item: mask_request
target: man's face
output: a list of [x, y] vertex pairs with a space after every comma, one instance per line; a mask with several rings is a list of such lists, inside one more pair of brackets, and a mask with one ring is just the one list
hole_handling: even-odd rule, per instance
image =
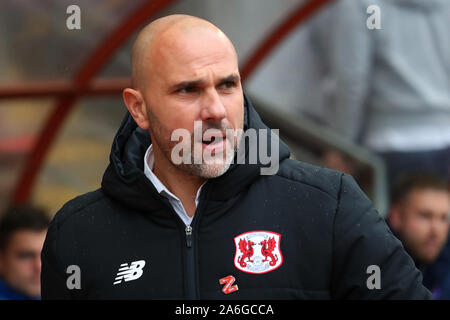
[[40, 286], [41, 260], [40, 256], [46, 235], [46, 231], [18, 230], [12, 234], [6, 247], [0, 254], [0, 271], [4, 281], [11, 287], [17, 291], [30, 297], [36, 297], [40, 296]]
[[203, 155], [206, 151], [220, 161], [207, 163], [203, 158], [202, 165], [182, 164], [178, 166], [192, 174], [206, 178], [211, 178], [223, 174], [227, 169], [236, 149], [238, 138], [224, 139], [215, 143], [208, 143], [203, 135], [195, 137], [194, 132], [194, 121], [201, 124], [203, 134], [208, 128], [210, 133], [225, 137], [226, 130], [232, 130], [243, 129], [243, 95], [238, 68], [237, 58], [233, 48], [221, 35], [210, 30], [198, 29], [195, 33], [191, 31], [181, 37], [166, 35], [163, 46], [153, 46], [152, 57], [152, 71], [147, 76], [145, 87], [142, 90], [150, 120], [150, 131], [155, 147], [173, 164], [171, 157], [172, 148], [180, 142], [171, 140], [171, 133], [177, 129], [186, 129], [191, 135], [191, 140], [182, 142], [188, 146], [192, 153], [196, 150], [202, 150]]
[[424, 263], [430, 264], [435, 260], [445, 244], [448, 235], [449, 225], [450, 200], [447, 192], [439, 190], [427, 189], [418, 189], [411, 192], [400, 209], [400, 223], [399, 232], [403, 242], [406, 247], [414, 257]]

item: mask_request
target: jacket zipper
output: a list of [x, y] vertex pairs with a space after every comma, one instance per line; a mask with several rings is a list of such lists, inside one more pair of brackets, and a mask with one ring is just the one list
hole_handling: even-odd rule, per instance
[[184, 227], [185, 239], [186, 243], [185, 252], [185, 269], [184, 267], [185, 275], [185, 282], [186, 294], [185, 298], [189, 300], [194, 300], [198, 299], [197, 290], [196, 278], [196, 274], [195, 267], [196, 269], [195, 251], [195, 247], [193, 244], [194, 233], [194, 228], [196, 223], [199, 218], [200, 212], [200, 207], [203, 203], [202, 198], [205, 199], [206, 189], [206, 184], [203, 188], [202, 193], [200, 197], [199, 205], [194, 213], [194, 217], [190, 225], [185, 226], [185, 224], [172, 207], [167, 200], [167, 204], [170, 209]]
[[186, 246], [185, 257], [185, 266], [186, 292], [186, 299], [191, 300], [197, 299], [196, 273], [195, 270], [196, 265], [194, 248], [192, 245], [192, 233], [193, 229], [190, 224], [185, 227]]
[[202, 208], [204, 205], [207, 193], [208, 187], [208, 181], [203, 187], [202, 192], [200, 196], [199, 202], [190, 225], [185, 226], [186, 250], [185, 260], [186, 272], [185, 276], [186, 282], [186, 299], [191, 300], [198, 300], [199, 298], [197, 291], [197, 274], [196, 269], [198, 264], [195, 258], [195, 253], [197, 249], [195, 245], [196, 227], [201, 216]]
[[[168, 206], [178, 220], [184, 227], [185, 240], [186, 246], [184, 248], [184, 272], [185, 284], [184, 282], [186, 292], [185, 295], [185, 299], [189, 300], [193, 300], [198, 299], [197, 297], [195, 279], [196, 279], [195, 268], [195, 259], [193, 243], [193, 229], [191, 225], [185, 225], [184, 221], [181, 219], [169, 203], [167, 202]], [[194, 216], [197, 214], [197, 210]], [[193, 218], [192, 222], [195, 220]]]
[[192, 246], [192, 228], [189, 224], [188, 226], [186, 226], [185, 230], [186, 236], [186, 240], [187, 248], [191, 248]]

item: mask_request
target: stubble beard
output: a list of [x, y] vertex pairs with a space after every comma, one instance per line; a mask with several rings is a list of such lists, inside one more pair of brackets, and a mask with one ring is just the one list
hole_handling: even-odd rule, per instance
[[[195, 163], [194, 152], [195, 144], [202, 143], [194, 140], [194, 135], [191, 134], [191, 138], [189, 142], [189, 146], [186, 146], [185, 150], [191, 150], [189, 157], [190, 157], [190, 163], [175, 164], [171, 157], [173, 147], [181, 142], [175, 141], [171, 141], [171, 132], [154, 117], [151, 122], [154, 143], [156, 143], [170, 165], [172, 165], [175, 169], [180, 170], [190, 175], [206, 179], [216, 178], [227, 172], [231, 165], [237, 150], [238, 150], [241, 140], [240, 130], [233, 130], [231, 125], [226, 125], [222, 123], [218, 124], [209, 125], [203, 130], [202, 135], [208, 129], [217, 129], [224, 132], [232, 129], [234, 133], [232, 136], [226, 135], [226, 146], [223, 152], [222, 156], [213, 157], [213, 161], [205, 161], [202, 156], [201, 163]], [[182, 143], [187, 143], [187, 141], [183, 141]]]

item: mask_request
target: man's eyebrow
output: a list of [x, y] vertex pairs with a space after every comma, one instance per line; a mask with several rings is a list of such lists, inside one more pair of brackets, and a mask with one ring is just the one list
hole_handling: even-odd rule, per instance
[[228, 82], [239, 82], [240, 80], [240, 78], [239, 74], [232, 74], [228, 76], [221, 79], [220, 80], [219, 82], [220, 84]]
[[203, 80], [193, 80], [191, 81], [183, 81], [170, 86], [170, 91], [178, 90], [179, 89], [183, 88], [194, 87], [202, 84], [203, 82]]
[[[200, 80], [196, 80], [182, 81], [170, 86], [170, 91], [175, 91], [179, 89], [185, 88], [194, 87], [198, 86], [204, 83], [204, 80], [198, 79]], [[220, 79], [218, 83], [221, 84], [228, 82], [239, 82], [240, 78], [239, 74], [232, 74], [230, 75]]]

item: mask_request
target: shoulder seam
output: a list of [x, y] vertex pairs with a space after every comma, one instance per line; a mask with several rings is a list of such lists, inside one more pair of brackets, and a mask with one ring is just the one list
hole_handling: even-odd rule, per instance
[[308, 183], [304, 182], [289, 178], [285, 176], [277, 174], [278, 177], [291, 181], [297, 183], [305, 185], [318, 190], [327, 195], [331, 198], [335, 200], [339, 200], [337, 199], [339, 198], [335, 197], [328, 192], [318, 187]]
[[[339, 194], [339, 192], [340, 188], [338, 191], [337, 196], [332, 195], [331, 193], [317, 186], [311, 184], [304, 181], [300, 181], [287, 176], [280, 173], [280, 170], [277, 171], [276, 176], [298, 183], [309, 186], [312, 188], [316, 189], [326, 194], [335, 200], [338, 200]], [[342, 179], [342, 174], [341, 172], [339, 176], [340, 178], [338, 179]], [[321, 170], [325, 169], [323, 168], [317, 167]]]
[[[67, 211], [67, 216], [63, 221], [59, 221], [57, 224], [58, 228], [62, 226], [67, 218], [68, 218], [76, 214], [86, 208], [99, 201], [100, 201], [106, 197], [101, 189], [101, 188], [98, 189], [91, 192], [101, 191], [102, 193], [102, 195], [90, 201], [79, 208], [78, 208], [73, 211]], [[65, 208], [61, 208], [62, 211]]]
[[342, 189], [343, 179], [344, 173], [341, 173], [340, 178], [338, 195], [337, 196], [337, 202], [333, 219], [332, 226], [332, 232], [331, 259], [331, 273], [330, 280], [331, 278], [331, 283], [335, 283], [333, 281], [334, 264], [335, 238], [336, 218], [339, 210], [341, 199]]

